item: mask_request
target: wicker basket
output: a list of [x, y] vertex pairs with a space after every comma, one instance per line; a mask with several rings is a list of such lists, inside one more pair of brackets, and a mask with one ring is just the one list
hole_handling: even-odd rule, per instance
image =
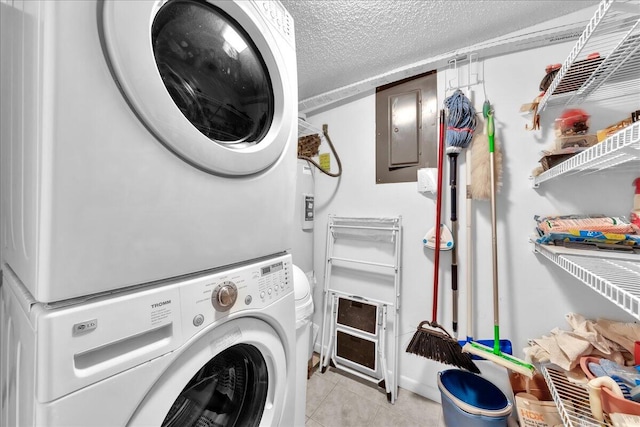
[[317, 156], [319, 147], [321, 143], [321, 137], [317, 134], [305, 136], [298, 138], [298, 156], [311, 157]]

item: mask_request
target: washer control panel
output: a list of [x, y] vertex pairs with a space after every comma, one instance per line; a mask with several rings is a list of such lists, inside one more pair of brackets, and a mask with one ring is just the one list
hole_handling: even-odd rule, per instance
[[262, 301], [266, 301], [274, 299], [278, 299], [278, 295], [284, 292], [287, 284], [290, 278], [288, 276], [289, 273], [285, 266], [283, 261], [279, 261], [275, 263], [261, 267], [258, 282], [259, 297]]
[[213, 291], [211, 299], [212, 304], [214, 308], [218, 311], [226, 311], [230, 310], [235, 303], [237, 298], [238, 293], [238, 289], [234, 282], [230, 281], [225, 281], [218, 285]]
[[293, 284], [291, 255], [287, 254], [259, 262], [195, 278], [180, 285], [181, 301], [183, 314], [189, 317], [189, 323], [198, 329], [204, 327], [212, 322], [242, 310], [258, 310], [269, 306], [293, 293]]

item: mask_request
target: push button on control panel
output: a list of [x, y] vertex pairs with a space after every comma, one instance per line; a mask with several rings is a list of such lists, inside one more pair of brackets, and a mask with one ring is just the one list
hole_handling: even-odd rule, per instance
[[201, 326], [202, 325], [204, 321], [204, 316], [201, 314], [197, 314], [193, 319], [193, 325], [197, 327]]

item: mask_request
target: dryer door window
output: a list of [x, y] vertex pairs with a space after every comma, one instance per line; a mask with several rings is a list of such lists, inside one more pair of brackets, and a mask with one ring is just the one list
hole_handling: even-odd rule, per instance
[[152, 25], [152, 40], [154, 56], [163, 82], [172, 98], [184, 116], [206, 137], [217, 143], [246, 147], [260, 142], [270, 127], [273, 117], [273, 90], [264, 61], [251, 39], [233, 19], [211, 4], [189, 0], [179, 0], [166, 3], [157, 13]]
[[[131, 110], [151, 133], [174, 154], [200, 170], [227, 177], [252, 175], [268, 170], [287, 154], [293, 154], [296, 137], [297, 87], [294, 44], [276, 26], [268, 2], [242, 2], [223, 0], [183, 0], [137, 1], [104, 0], [100, 2], [100, 34], [105, 50], [105, 59], [117, 85]], [[147, 141], [132, 140], [130, 144], [143, 144]]]
[[195, 374], [184, 388], [172, 406], [162, 423], [162, 427], [217, 426], [256, 426], [260, 424], [267, 396], [268, 382], [267, 366], [263, 357], [256, 347], [246, 344], [238, 344], [222, 352], [213, 358]]

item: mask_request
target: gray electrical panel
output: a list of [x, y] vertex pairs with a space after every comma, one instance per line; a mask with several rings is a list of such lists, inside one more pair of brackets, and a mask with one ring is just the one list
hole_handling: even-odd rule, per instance
[[417, 178], [417, 170], [421, 168], [437, 168], [437, 73], [431, 72], [426, 74], [377, 88], [376, 99], [376, 182], [380, 184], [398, 182], [415, 182]]

